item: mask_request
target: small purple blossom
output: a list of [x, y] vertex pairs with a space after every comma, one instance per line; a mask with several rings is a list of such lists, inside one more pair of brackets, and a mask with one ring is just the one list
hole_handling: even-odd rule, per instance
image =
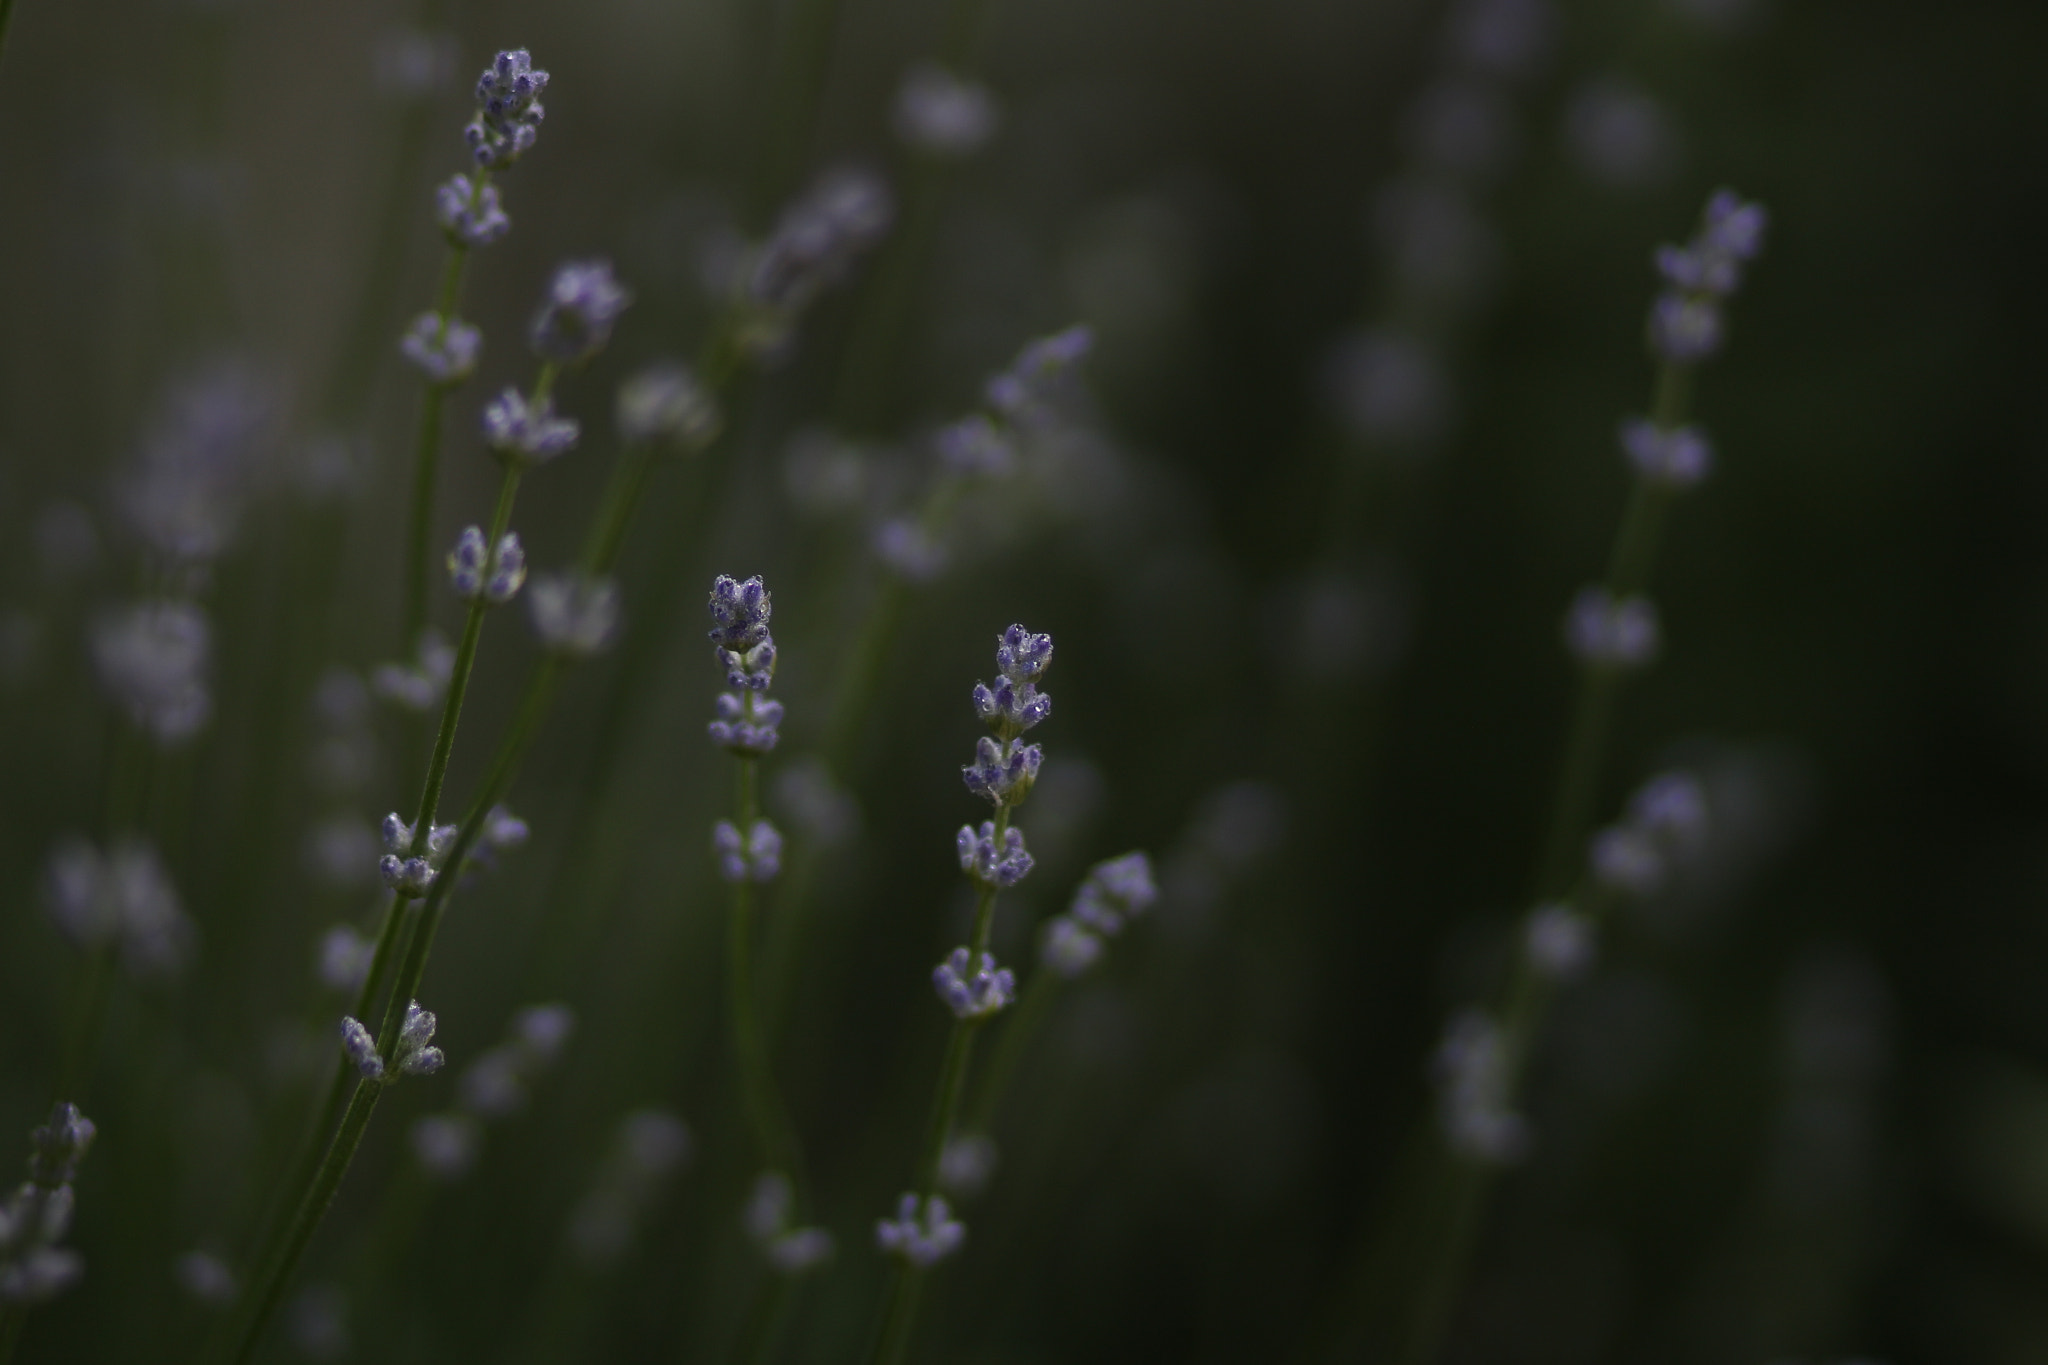
[[597, 259], [562, 264], [552, 277], [546, 298], [530, 326], [529, 340], [535, 354], [560, 364], [575, 364], [587, 360], [607, 343], [617, 319], [631, 302], [631, 294], [618, 283], [607, 260]]
[[1144, 852], [1133, 852], [1095, 864], [1077, 890], [1068, 912], [1075, 921], [1106, 936], [1114, 937], [1121, 931], [1126, 920], [1140, 915], [1156, 901], [1159, 895], [1149, 858]]
[[759, 757], [772, 751], [779, 741], [778, 725], [784, 714], [782, 703], [761, 698], [750, 689], [737, 693], [721, 693], [714, 703], [719, 717], [708, 724], [708, 735], [713, 742], [740, 757]]
[[991, 378], [985, 386], [985, 397], [993, 409], [1013, 422], [1028, 426], [1045, 426], [1053, 420], [1058, 404], [1073, 383], [1075, 370], [1094, 345], [1093, 331], [1087, 325], [1077, 325], [1027, 344], [1008, 369]]
[[523, 548], [516, 533], [506, 533], [487, 555], [484, 532], [478, 527], [471, 526], [464, 529], [446, 560], [452, 586], [457, 596], [466, 601], [482, 600], [494, 605], [502, 605], [513, 597], [525, 580], [526, 570]]
[[769, 639], [769, 625], [772, 613], [772, 597], [757, 574], [741, 582], [727, 575], [719, 575], [714, 582], [708, 602], [708, 609], [715, 623], [709, 637], [714, 644], [727, 651], [746, 651]]
[[1628, 669], [1643, 667], [1655, 657], [1660, 641], [1659, 620], [1653, 603], [1639, 595], [1617, 601], [1604, 587], [1594, 586], [1582, 590], [1575, 598], [1566, 619], [1566, 639], [1571, 652], [1586, 665], [1597, 668]]
[[526, 465], [552, 460], [574, 448], [580, 436], [580, 424], [573, 418], [556, 417], [551, 397], [533, 403], [516, 389], [509, 386], [486, 406], [481, 424], [487, 445], [502, 458]]
[[530, 54], [524, 49], [501, 51], [479, 79], [476, 89], [477, 114], [464, 131], [479, 166], [489, 169], [507, 168], [534, 145], [545, 112], [538, 99], [549, 82], [549, 73], [532, 67]]
[[1642, 477], [1675, 488], [1686, 488], [1696, 485], [1706, 477], [1712, 466], [1712, 446], [1704, 434], [1694, 425], [1664, 429], [1648, 419], [1635, 418], [1624, 422], [1620, 429], [1620, 444], [1630, 463]]
[[1064, 980], [1072, 980], [1082, 975], [1099, 961], [1106, 949], [1101, 937], [1063, 913], [1052, 917], [1044, 923], [1039, 936], [1039, 959], [1042, 965]]
[[1013, 473], [1017, 462], [1016, 444], [985, 415], [976, 414], [941, 428], [933, 439], [941, 464], [949, 472], [966, 476], [998, 477]]
[[528, 592], [528, 608], [535, 634], [546, 648], [573, 658], [588, 658], [606, 650], [617, 636], [620, 615], [618, 587], [613, 579], [576, 572], [536, 575]]
[[712, 843], [714, 855], [719, 860], [720, 874], [724, 880], [735, 883], [749, 880], [763, 882], [772, 880], [780, 873], [783, 838], [769, 821], [761, 819], [754, 822], [744, 837], [732, 821], [720, 820], [714, 824]]
[[983, 886], [1007, 889], [1019, 883], [1032, 869], [1034, 861], [1026, 849], [1023, 831], [1014, 827], [1007, 829], [999, 843], [994, 821], [984, 821], [978, 833], [972, 826], [963, 825], [955, 838], [961, 870]]
[[435, 189], [435, 217], [452, 246], [474, 249], [495, 242], [511, 229], [510, 219], [503, 211], [498, 188], [458, 172]]
[[984, 735], [977, 741], [976, 762], [962, 769], [963, 779], [969, 790], [990, 800], [997, 805], [1014, 805], [1021, 801], [1035, 780], [1043, 759], [1042, 749], [1036, 744], [1026, 745], [1020, 740], [1011, 738], [1006, 749], [1000, 747], [995, 739]]
[[1002, 675], [1022, 680], [1035, 680], [1049, 667], [1054, 645], [1049, 634], [1029, 632], [1022, 624], [1012, 624], [999, 638], [997, 661]]
[[1015, 997], [1015, 978], [1011, 969], [998, 967], [992, 953], [981, 953], [978, 966], [972, 966], [969, 948], [959, 946], [943, 962], [933, 969], [932, 980], [936, 993], [958, 1019], [965, 1021], [987, 1018], [1012, 1003]]
[[894, 107], [894, 124], [898, 137], [911, 148], [936, 156], [964, 157], [978, 150], [994, 133], [999, 119], [995, 101], [986, 87], [962, 80], [936, 65], [922, 64], [911, 68], [899, 89]]
[[957, 1252], [965, 1242], [966, 1226], [952, 1217], [949, 1205], [941, 1195], [933, 1194], [921, 1199], [916, 1193], [906, 1193], [901, 1196], [895, 1218], [878, 1220], [876, 1230], [877, 1245], [886, 1254], [900, 1257], [914, 1267], [927, 1268]]
[[417, 316], [399, 341], [401, 353], [435, 386], [446, 387], [460, 383], [472, 374], [480, 357], [481, 333], [479, 329], [458, 319], [429, 311]]

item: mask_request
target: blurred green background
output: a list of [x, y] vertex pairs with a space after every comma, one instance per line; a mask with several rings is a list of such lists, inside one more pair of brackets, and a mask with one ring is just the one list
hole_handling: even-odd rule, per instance
[[[922, 476], [921, 434], [963, 410], [1028, 337], [1088, 321], [1090, 420], [1027, 485], [980, 501], [948, 573], [910, 594], [849, 774], [860, 833], [803, 863], [815, 886], [776, 1057], [838, 1260], [796, 1296], [778, 1358], [848, 1360], [864, 1342], [883, 1277], [870, 1235], [908, 1173], [944, 1031], [925, 977], [965, 922], [951, 830], [982, 813], [956, 779], [978, 731], [966, 695], [1012, 619], [1058, 640], [1045, 781], [1021, 816], [1041, 866], [1003, 905], [997, 950], [1018, 963], [1089, 862], [1139, 846], [1159, 860], [1166, 897], [1057, 1008], [995, 1124], [1003, 1162], [929, 1300], [917, 1358], [982, 1362], [1319, 1359], [1432, 1105], [1425, 1062], [1449, 1015], [1497, 981], [1527, 890], [1574, 676], [1558, 636], [1564, 603], [1599, 573], [1627, 485], [1613, 427], [1647, 402], [1649, 259], [1722, 183], [1771, 206], [1772, 233], [1698, 393], [1717, 473], [1676, 508], [1657, 582], [1668, 647], [1621, 709], [1601, 813], [1665, 762], [1692, 763], [1716, 795], [1716, 856], [1672, 894], [1625, 914], [1537, 1054], [1531, 1159], [1501, 1185], [1445, 1353], [1466, 1362], [2030, 1362], [2048, 1358], [2048, 643], [2039, 388], [2048, 10], [2018, 1], [1556, 0], [1471, 146], [1456, 219], [1401, 218], [1464, 12], [1448, 3], [989, 0], [975, 62], [1003, 112], [989, 147], [943, 170], [907, 154], [890, 132], [895, 89], [975, 0], [839, 0], [811, 131], [763, 164], [809, 0], [586, 0], [573, 6], [20, 1], [0, 75], [0, 1151], [44, 1115], [79, 966], [40, 909], [38, 879], [63, 834], [100, 836], [111, 734], [84, 642], [94, 617], [132, 592], [137, 554], [110, 492], [181, 383], [221, 363], [243, 367], [265, 412], [238, 537], [212, 576], [214, 722], [161, 773], [149, 822], [201, 940], [179, 980], [118, 988], [88, 1109], [102, 1133], [78, 1186], [85, 1282], [35, 1315], [23, 1360], [186, 1359], [210, 1323], [172, 1268], [194, 1246], [237, 1259], [303, 1114], [339, 1002], [313, 975], [318, 938], [371, 895], [318, 877], [304, 851], [315, 821], [409, 807], [419, 736], [381, 712], [373, 781], [338, 813], [309, 774], [319, 673], [395, 656], [407, 451], [418, 395], [391, 342], [434, 285], [430, 186], [461, 166], [471, 81], [498, 46], [526, 46], [552, 75], [540, 145], [503, 183], [514, 232], [474, 260], [465, 314], [485, 329], [484, 368], [454, 399], [434, 543], [484, 514], [495, 472], [474, 430], [484, 395], [529, 372], [516, 339], [555, 261], [602, 254], [637, 294], [610, 351], [564, 386], [586, 447], [532, 477], [516, 523], [539, 565], [573, 557], [609, 461], [611, 388], [638, 362], [697, 350], [712, 317], [699, 262], [724, 231], [758, 232], [817, 169], [852, 160], [896, 187], [900, 231], [811, 315], [785, 364], [741, 385], [717, 450], [660, 471], [622, 567], [628, 640], [572, 677], [513, 799], [535, 839], [452, 911], [425, 983], [455, 1072], [536, 999], [576, 1009], [575, 1041], [463, 1182], [435, 1188], [411, 1167], [405, 1125], [449, 1101], [449, 1077], [395, 1090], [301, 1278], [329, 1297], [296, 1304], [268, 1354], [389, 1360], [726, 1359], [762, 1280], [736, 1215], [749, 1174], [721, 1022], [723, 899], [705, 848], [730, 772], [701, 734], [718, 683], [696, 601], [714, 573], [762, 573], [775, 593], [788, 725], [768, 778], [814, 749], [877, 581], [857, 516], [819, 517], [791, 495], [791, 443], [818, 429], [864, 443], [879, 497]], [[1362, 441], [1331, 394], [1345, 336], [1392, 324], [1433, 340], [1448, 368], [1426, 439]], [[630, 1253], [595, 1268], [564, 1248], [624, 1113], [674, 1111], [695, 1135], [687, 1166], [645, 1196]], [[509, 612], [487, 637], [450, 790], [473, 787], [534, 649]]]

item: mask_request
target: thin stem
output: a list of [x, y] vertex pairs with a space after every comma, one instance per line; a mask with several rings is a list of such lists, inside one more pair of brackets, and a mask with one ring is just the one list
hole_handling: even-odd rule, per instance
[[284, 1292], [313, 1235], [333, 1201], [368, 1124], [382, 1090], [381, 1083], [360, 1080], [334, 1139], [329, 1145], [305, 1195], [298, 1206], [279, 1255], [256, 1286], [251, 1309], [230, 1360], [236, 1365], [247, 1365], [269, 1320], [275, 1313]]
[[600, 504], [600, 512], [587, 542], [583, 562], [586, 572], [595, 575], [609, 572], [620, 552], [634, 512], [642, 500], [654, 461], [654, 451], [648, 443], [634, 442], [624, 446], [615, 462]]
[[[1537, 872], [1534, 901], [1571, 892], [1597, 795], [1621, 674], [1613, 668], [1592, 663], [1585, 668], [1561, 761], [1550, 824]], [[1419, 1291], [1408, 1303], [1407, 1330], [1399, 1359], [1410, 1365], [1427, 1365], [1439, 1354], [1482, 1223], [1486, 1199], [1496, 1176], [1493, 1167], [1477, 1162], [1450, 1160], [1438, 1152], [1447, 1191], [1435, 1206], [1437, 1239], [1418, 1279]], [[1648, 588], [1670, 492], [1650, 479], [1637, 479], [1610, 549], [1606, 590], [1617, 601]], [[1525, 1064], [1552, 995], [1524, 955], [1517, 960], [1498, 1015], [1507, 1060], [1505, 1088], [1510, 1105], [1519, 1092]], [[1684, 423], [1691, 390], [1690, 369], [1666, 362], [1657, 375], [1651, 420], [1670, 431]]]
[[401, 657], [415, 648], [427, 621], [431, 524], [446, 387], [430, 382], [424, 392], [415, 440], [413, 489], [407, 530], [405, 576], [405, 605]]
[[969, 1131], [986, 1132], [994, 1126], [1004, 1095], [1017, 1068], [1046, 1019], [1063, 983], [1051, 971], [1039, 970], [1028, 981], [1010, 1018], [1004, 1023], [984, 1075], [976, 1103], [970, 1107]]
[[93, 947], [85, 961], [72, 1020], [68, 1029], [54, 1098], [80, 1103], [84, 1100], [103, 1034], [116, 952], [112, 942]]
[[[449, 386], [429, 380], [425, 389], [415, 444], [413, 493], [407, 532], [404, 633], [401, 652], [413, 649], [427, 619], [431, 527], [437, 465], [442, 433], [442, 413]], [[445, 341], [447, 328], [457, 306], [469, 249], [451, 243], [445, 261], [433, 309], [439, 321], [439, 340]], [[477, 177], [478, 192], [487, 178], [485, 173]]]
[[[753, 884], [749, 875], [744, 875], [732, 884], [728, 930], [728, 1005], [742, 1098], [761, 1158], [769, 1168], [781, 1170], [800, 1183], [798, 1144], [777, 1095], [772, 1067], [763, 1041], [755, 998], [751, 954]], [[736, 761], [736, 823], [743, 842], [758, 817], [757, 782], [758, 760], [742, 756]], [[749, 690], [745, 695], [750, 716], [754, 694]]]
[[[983, 1018], [957, 1018], [949, 1036], [916, 1173], [916, 1189], [922, 1210], [936, 1191], [946, 1143], [955, 1128], [966, 1087], [974, 1041]], [[921, 1292], [923, 1269], [905, 1263], [892, 1280], [880, 1330], [870, 1358], [872, 1365], [900, 1365], [907, 1354]], [[976, 970], [992, 936], [997, 889], [984, 882], [978, 891], [969, 961], [969, 971]], [[995, 843], [1000, 848], [1010, 823], [1010, 808], [1006, 803], [996, 808]], [[1004, 726], [1004, 743], [1010, 737]]]
[[[426, 856], [460, 714], [474, 662], [484, 617], [491, 605], [479, 595], [470, 605], [449, 685], [433, 754], [429, 765], [410, 852], [413, 857]], [[521, 476], [521, 467], [516, 461], [507, 461], [485, 545], [495, 548], [508, 523]]]
[[[28, 1312], [26, 1306], [0, 1305], [0, 1365], [8, 1365], [15, 1353], [26, 1323]], [[4, 23], [5, 9], [8, 0], [0, 0], [0, 23]], [[0, 39], [4, 39], [4, 31], [0, 31]]]

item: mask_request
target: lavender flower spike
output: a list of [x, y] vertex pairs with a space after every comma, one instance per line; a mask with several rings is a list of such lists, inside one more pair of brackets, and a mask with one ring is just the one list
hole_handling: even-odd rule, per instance
[[479, 166], [490, 170], [509, 167], [534, 145], [545, 112], [538, 99], [548, 84], [549, 73], [532, 67], [530, 55], [525, 49], [501, 51], [479, 80], [476, 90], [477, 114], [464, 131]]
[[742, 582], [722, 574], [715, 580], [707, 605], [715, 625], [708, 635], [714, 644], [714, 657], [728, 672], [728, 681], [734, 688], [763, 693], [771, 686], [776, 656], [774, 640], [768, 632], [773, 600], [757, 574]]
[[1121, 931], [1127, 919], [1140, 915], [1156, 901], [1159, 895], [1148, 856], [1142, 852], [1133, 852], [1095, 864], [1077, 891], [1069, 911], [1074, 921], [1112, 938]]
[[1029, 873], [1035, 862], [1025, 848], [1024, 832], [1014, 826], [1006, 830], [999, 849], [993, 821], [983, 821], [978, 834], [972, 826], [962, 826], [955, 839], [962, 871], [982, 886], [1005, 889], [1015, 886]]
[[473, 373], [480, 355], [482, 337], [479, 329], [458, 319], [429, 311], [418, 315], [401, 338], [400, 349], [405, 358], [424, 374], [429, 383], [438, 387], [449, 387], [461, 382]]
[[876, 1231], [877, 1246], [886, 1254], [899, 1256], [915, 1268], [927, 1268], [958, 1251], [965, 1242], [966, 1226], [951, 1216], [950, 1207], [942, 1196], [934, 1194], [921, 1199], [914, 1193], [905, 1193], [900, 1200], [895, 1218], [878, 1220]]
[[555, 416], [551, 398], [532, 403], [516, 389], [508, 387], [485, 407], [482, 424], [486, 443], [499, 457], [525, 465], [549, 461], [573, 449], [580, 436], [580, 425], [574, 419]]
[[1694, 364], [1710, 356], [1720, 348], [1724, 331], [1720, 310], [1722, 302], [1739, 288], [1744, 267], [1761, 253], [1768, 215], [1761, 205], [1744, 201], [1725, 188], [1709, 198], [1698, 234], [1685, 246], [1663, 246], [1655, 253], [1655, 266], [1668, 287], [1652, 305], [1648, 327], [1651, 348], [1671, 364]]
[[537, 355], [560, 364], [578, 364], [590, 358], [608, 342], [615, 322], [631, 302], [631, 294], [615, 280], [609, 261], [597, 259], [563, 264], [551, 279], [548, 294], [530, 327], [529, 342]]
[[1019, 804], [1035, 781], [1043, 756], [1040, 746], [1012, 738], [1005, 749], [987, 735], [977, 740], [976, 761], [962, 769], [964, 781], [969, 790], [990, 800], [998, 806]]
[[510, 230], [510, 219], [502, 210], [498, 188], [458, 172], [435, 190], [435, 217], [453, 247], [476, 248], [495, 242]]
[[978, 965], [970, 972], [970, 949], [960, 946], [950, 954], [947, 960], [934, 968], [932, 978], [936, 993], [960, 1021], [977, 1020], [992, 1016], [1015, 1000], [1015, 978], [1011, 969], [998, 967], [992, 954], [982, 952]]

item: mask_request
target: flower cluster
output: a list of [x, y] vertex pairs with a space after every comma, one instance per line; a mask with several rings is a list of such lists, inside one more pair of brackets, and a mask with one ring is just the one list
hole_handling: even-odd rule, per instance
[[1588, 855], [1594, 881], [1606, 888], [1638, 896], [1652, 895], [1664, 886], [1674, 865], [1699, 854], [1709, 833], [1709, 816], [1704, 787], [1688, 772], [1669, 772], [1654, 777], [1632, 796], [1623, 820], [1595, 834]]
[[73, 838], [57, 846], [45, 874], [44, 893], [46, 909], [61, 932], [81, 949], [116, 946], [127, 969], [138, 976], [174, 974], [189, 958], [195, 931], [155, 849], [136, 840], [117, 842], [104, 853], [85, 840]]
[[1143, 852], [1132, 852], [1097, 863], [1085, 877], [1066, 912], [1048, 920], [1039, 933], [1040, 962], [1063, 979], [1074, 979], [1098, 962], [1105, 949], [1104, 940], [1119, 935], [1128, 920], [1146, 912], [1159, 896], [1150, 858]]
[[434, 216], [452, 246], [468, 249], [490, 244], [508, 233], [512, 224], [502, 208], [499, 191], [480, 175], [474, 178], [458, 173], [436, 188]]
[[966, 1226], [954, 1217], [944, 1196], [934, 1194], [921, 1198], [916, 1194], [907, 1192], [901, 1196], [895, 1218], [877, 1220], [876, 1243], [885, 1254], [899, 1256], [914, 1268], [927, 1268], [958, 1251], [965, 1242]]
[[1572, 654], [1588, 667], [1622, 670], [1644, 667], [1654, 659], [1660, 642], [1659, 618], [1654, 604], [1645, 597], [1633, 596], [1618, 600], [1604, 587], [1588, 586], [1575, 597], [1567, 614], [1565, 628], [1566, 642]]
[[1597, 947], [1594, 924], [1590, 918], [1564, 903], [1548, 903], [1537, 907], [1530, 915], [1524, 928], [1524, 951], [1530, 965], [1539, 976], [1555, 981], [1568, 981], [1580, 977], [1591, 967]]
[[619, 623], [619, 592], [614, 579], [575, 572], [536, 575], [528, 592], [528, 608], [535, 633], [548, 649], [575, 658], [589, 658], [607, 649], [616, 637]]
[[754, 252], [744, 279], [745, 295], [758, 314], [748, 338], [757, 349], [771, 349], [783, 343], [798, 317], [822, 291], [840, 279], [856, 258], [877, 244], [894, 220], [894, 203], [886, 187], [869, 173], [843, 169], [828, 173], [783, 213], [769, 238]]
[[1637, 418], [1623, 422], [1619, 433], [1621, 446], [1629, 462], [1641, 477], [1677, 489], [1690, 487], [1702, 481], [1712, 469], [1712, 446], [1698, 427], [1688, 426], [1666, 429], [1647, 419]]
[[75, 1282], [83, 1272], [83, 1262], [77, 1253], [59, 1245], [69, 1229], [74, 1206], [73, 1179], [96, 1134], [95, 1125], [69, 1102], [56, 1103], [47, 1124], [32, 1130], [29, 1179], [0, 1201], [0, 1305], [34, 1303], [47, 1299]]
[[482, 338], [480, 329], [459, 319], [428, 311], [418, 315], [400, 339], [400, 352], [435, 386], [448, 387], [460, 383], [473, 373], [481, 352]]
[[912, 149], [938, 157], [965, 157], [977, 151], [994, 135], [999, 119], [996, 101], [985, 86], [963, 80], [937, 65], [921, 64], [910, 69], [898, 91], [894, 109], [894, 127], [899, 138]]
[[631, 302], [631, 294], [614, 278], [609, 261], [597, 259], [561, 264], [550, 281], [548, 292], [530, 327], [529, 342], [536, 355], [564, 366], [584, 362], [607, 344], [617, 319]]
[[366, 1027], [350, 1015], [340, 1021], [340, 1034], [344, 1053], [363, 1079], [385, 1083], [399, 1075], [432, 1075], [445, 1065], [444, 1053], [431, 1043], [437, 1024], [436, 1015], [424, 1009], [415, 1000], [408, 1003], [390, 1063], [377, 1052], [375, 1040]]
[[714, 659], [727, 670], [729, 685], [741, 690], [763, 692], [770, 687], [777, 655], [769, 626], [773, 601], [758, 574], [742, 582], [721, 574], [714, 582], [707, 605], [715, 624], [709, 635], [714, 645]]
[[1705, 359], [1719, 350], [1725, 331], [1720, 306], [1740, 286], [1744, 267], [1761, 253], [1767, 222], [1766, 209], [1723, 188], [1711, 196], [1705, 208], [1700, 231], [1684, 246], [1662, 246], [1655, 255], [1655, 267], [1667, 286], [1652, 305], [1648, 326], [1651, 349], [1672, 364], [1693, 364]]
[[784, 1274], [799, 1274], [829, 1261], [835, 1249], [832, 1234], [818, 1226], [793, 1226], [794, 1188], [787, 1175], [770, 1170], [759, 1177], [743, 1213], [743, 1225], [772, 1268]]
[[985, 398], [994, 410], [1012, 422], [1025, 427], [1046, 426], [1055, 420], [1059, 405], [1081, 361], [1093, 348], [1093, 332], [1087, 325], [1076, 325], [1027, 344], [1008, 369], [987, 380]]
[[115, 492], [120, 511], [149, 549], [168, 566], [200, 575], [232, 542], [244, 504], [260, 480], [263, 458], [270, 454], [281, 406], [273, 385], [248, 361], [230, 354], [211, 360], [169, 384], [131, 465], [118, 476]]
[[1452, 1022], [1435, 1055], [1434, 1068], [1439, 1088], [1440, 1117], [1452, 1148], [1465, 1156], [1490, 1163], [1505, 1164], [1519, 1160], [1528, 1147], [1527, 1121], [1510, 1108], [1512, 1079], [1507, 1043], [1497, 1022], [1475, 1010], [1458, 1015]]
[[1025, 798], [1042, 764], [1042, 753], [1038, 745], [1026, 745], [1017, 737], [1050, 715], [1051, 698], [1037, 690], [1036, 683], [1050, 663], [1053, 647], [1049, 634], [1033, 634], [1020, 624], [1011, 625], [1000, 638], [997, 654], [999, 672], [993, 685], [977, 684], [972, 695], [976, 713], [996, 731], [996, 736], [978, 739], [975, 763], [962, 769], [969, 790], [988, 798], [998, 807], [1015, 806]]
[[205, 612], [195, 604], [178, 599], [137, 604], [97, 621], [92, 634], [92, 656], [102, 685], [109, 696], [160, 743], [171, 744], [191, 737], [210, 720], [212, 700], [207, 680], [212, 635]]
[[435, 825], [428, 833], [424, 855], [414, 855], [415, 828], [393, 811], [384, 818], [380, 831], [385, 850], [378, 863], [379, 873], [387, 887], [406, 896], [421, 896], [431, 887], [458, 833], [456, 825]]
[[527, 49], [501, 51], [479, 79], [476, 89], [477, 114], [464, 130], [478, 165], [488, 169], [509, 167], [534, 145], [545, 112], [538, 99], [548, 85], [549, 73], [533, 68]]
[[661, 361], [641, 369], [621, 384], [616, 397], [615, 422], [621, 437], [628, 442], [666, 445], [685, 451], [701, 450], [718, 434], [723, 420], [716, 397], [689, 367], [674, 361]]
[[956, 839], [961, 870], [983, 887], [1005, 889], [1016, 886], [1030, 871], [1035, 863], [1026, 849], [1023, 831], [1008, 827], [998, 841], [994, 821], [984, 821], [978, 833], [972, 826], [962, 825]]
[[471, 1168], [480, 1142], [482, 1122], [508, 1117], [521, 1111], [528, 1102], [531, 1084], [554, 1065], [575, 1029], [575, 1015], [566, 1004], [543, 1004], [520, 1009], [513, 1018], [507, 1040], [485, 1051], [457, 1078], [457, 1105], [448, 1111], [422, 1117], [414, 1123], [410, 1135], [414, 1155], [428, 1175], [444, 1180], [458, 1179]]
[[723, 880], [735, 883], [748, 880], [764, 882], [772, 880], [780, 873], [783, 842], [781, 834], [766, 819], [755, 819], [744, 836], [733, 822], [721, 819], [713, 825], [712, 846]]
[[388, 662], [377, 666], [370, 672], [369, 685], [371, 692], [410, 711], [425, 713], [439, 704], [452, 678], [456, 653], [439, 631], [429, 627], [422, 631], [413, 661], [408, 663]]
[[446, 560], [452, 586], [457, 596], [467, 602], [483, 601], [492, 605], [502, 605], [516, 595], [526, 576], [524, 551], [517, 534], [508, 532], [500, 538], [495, 548], [487, 547], [485, 533], [473, 524], [462, 532]]
[[573, 449], [580, 436], [580, 425], [575, 419], [556, 416], [550, 396], [531, 400], [510, 385], [485, 406], [481, 425], [487, 446], [500, 457], [516, 463], [531, 464], [549, 461]]
[[967, 947], [958, 947], [931, 973], [934, 989], [942, 1002], [962, 1021], [982, 1019], [993, 1015], [1014, 1002], [1016, 985], [1011, 969], [998, 967], [992, 954], [984, 952], [970, 971], [971, 955]]

